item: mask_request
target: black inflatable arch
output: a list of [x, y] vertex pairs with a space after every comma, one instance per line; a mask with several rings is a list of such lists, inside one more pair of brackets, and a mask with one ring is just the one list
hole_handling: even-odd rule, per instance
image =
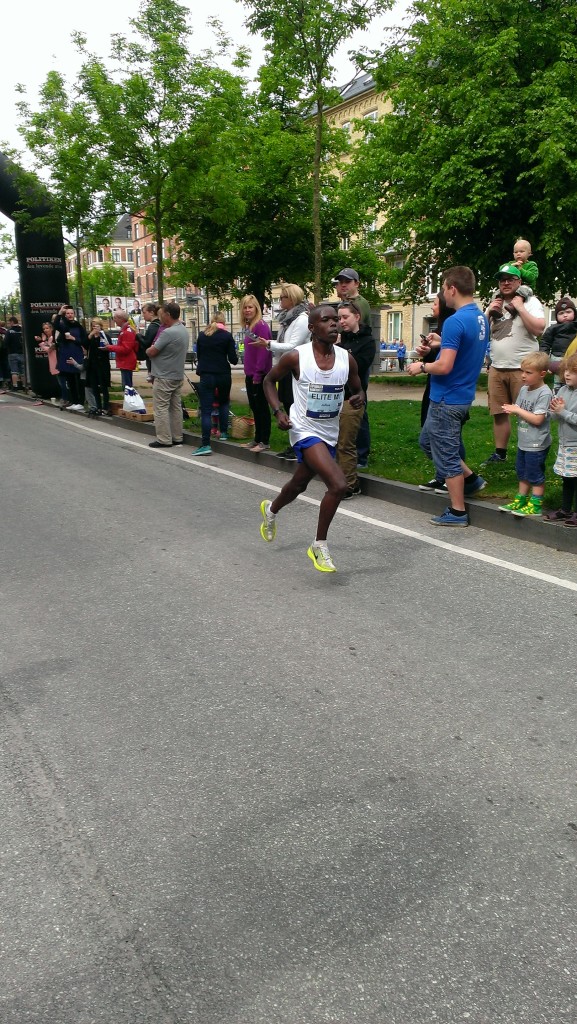
[[[27, 373], [32, 390], [45, 398], [60, 395], [56, 379], [50, 375], [47, 358], [36, 352], [35, 336], [40, 335], [42, 323], [53, 315], [68, 298], [67, 280], [63, 238], [61, 232], [52, 233], [24, 229], [15, 221], [15, 237], [20, 283], [22, 324], [26, 353]], [[12, 220], [19, 207], [20, 199], [17, 176], [13, 164], [4, 154], [0, 153], [0, 211]], [[34, 216], [45, 216], [50, 210], [49, 198], [29, 212]]]

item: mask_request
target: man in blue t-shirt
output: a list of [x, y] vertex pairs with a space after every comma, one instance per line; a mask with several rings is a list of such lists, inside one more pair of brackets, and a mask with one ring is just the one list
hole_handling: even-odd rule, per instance
[[[431, 334], [427, 338], [427, 343], [440, 340], [440, 350], [435, 363], [413, 363], [408, 369], [409, 374], [428, 373], [432, 375], [429, 411], [419, 439], [420, 447], [434, 463], [438, 479], [444, 478], [451, 503], [441, 515], [430, 519], [435, 525], [465, 527], [470, 524], [464, 501], [465, 479], [469, 495], [482, 488], [485, 482], [468, 468], [462, 459], [461, 429], [468, 416], [476, 391], [476, 385], [485, 356], [489, 327], [487, 319], [474, 302], [476, 283], [473, 271], [469, 267], [457, 266], [449, 269], [443, 276], [442, 290], [446, 304], [456, 312], [443, 323], [441, 338]], [[424, 354], [431, 345], [425, 345], [419, 350]]]

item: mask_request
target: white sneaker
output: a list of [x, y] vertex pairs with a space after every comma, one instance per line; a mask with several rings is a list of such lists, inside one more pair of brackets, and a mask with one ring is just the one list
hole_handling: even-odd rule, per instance
[[68, 411], [73, 411], [75, 412], [84, 411], [84, 406], [79, 404], [74, 404], [68, 407]]
[[336, 572], [336, 568], [331, 557], [326, 543], [320, 542], [314, 542], [307, 551], [307, 555], [312, 561], [316, 569], [322, 572]]
[[275, 539], [277, 530], [275, 514], [271, 513], [270, 509], [272, 502], [268, 500], [263, 500], [260, 506], [260, 510], [262, 515], [263, 521], [260, 526], [260, 532], [263, 540], [270, 542]]

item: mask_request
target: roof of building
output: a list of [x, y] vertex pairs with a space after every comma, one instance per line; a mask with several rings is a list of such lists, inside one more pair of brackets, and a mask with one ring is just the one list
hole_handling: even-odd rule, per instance
[[111, 233], [111, 242], [119, 241], [123, 241], [125, 242], [132, 237], [131, 230], [131, 216], [129, 213], [125, 213], [119, 219]]
[[[370, 74], [365, 73], [359, 73], [351, 80], [341, 86], [336, 87], [340, 94], [340, 100], [331, 106], [324, 109], [329, 110], [349, 101], [354, 98], [375, 88], [376, 84], [374, 80]], [[313, 116], [316, 112], [317, 108], [316, 104], [313, 104], [307, 114], [307, 116]]]
[[349, 82], [339, 88], [341, 96], [341, 101], [345, 102], [357, 96], [374, 89], [376, 84], [372, 76], [365, 72], [357, 75]]

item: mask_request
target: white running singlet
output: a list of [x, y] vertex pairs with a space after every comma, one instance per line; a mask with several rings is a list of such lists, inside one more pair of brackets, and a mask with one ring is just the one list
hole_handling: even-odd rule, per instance
[[344, 397], [344, 386], [349, 376], [349, 352], [338, 345], [334, 347], [335, 362], [332, 369], [324, 371], [317, 366], [312, 342], [298, 347], [299, 365], [299, 380], [293, 379], [293, 403], [290, 410], [291, 427], [289, 437], [291, 445], [314, 435], [333, 447], [337, 445], [339, 429], [339, 419]]

